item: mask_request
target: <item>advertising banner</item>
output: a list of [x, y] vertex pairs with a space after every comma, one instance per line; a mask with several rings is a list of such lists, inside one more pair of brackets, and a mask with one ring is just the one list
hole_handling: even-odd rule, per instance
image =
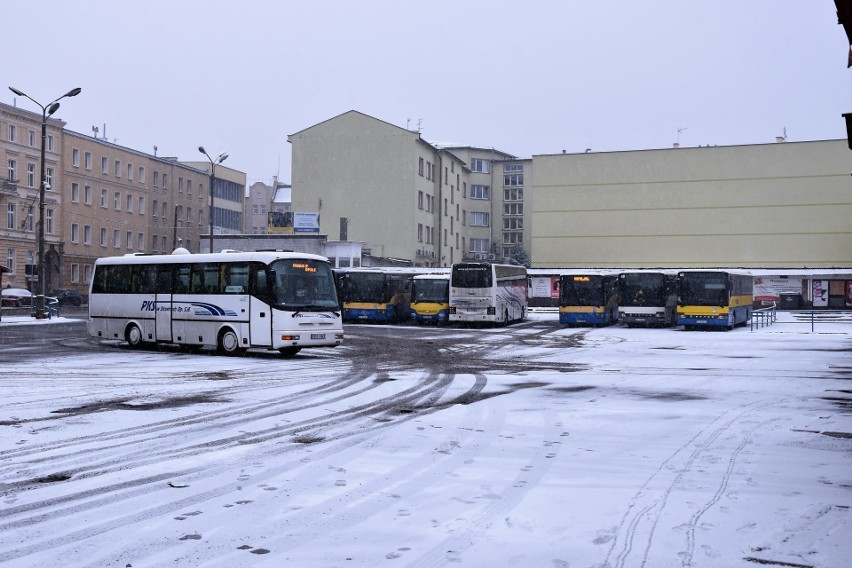
[[556, 284], [558, 281], [558, 276], [535, 276], [530, 278], [531, 283], [529, 293], [529, 297], [559, 299], [559, 292]]
[[293, 212], [293, 229], [295, 233], [320, 233], [320, 216], [319, 212]]
[[267, 233], [272, 234], [291, 234], [294, 232], [293, 223], [293, 214], [290, 212], [268, 212]]
[[780, 302], [780, 298], [781, 294], [802, 294], [802, 278], [770, 278], [754, 277], [754, 299], [757, 301], [769, 301]]

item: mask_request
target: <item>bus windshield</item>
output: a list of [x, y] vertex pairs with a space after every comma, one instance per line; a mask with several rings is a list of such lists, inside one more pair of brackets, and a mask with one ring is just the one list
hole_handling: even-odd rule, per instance
[[580, 276], [563, 277], [560, 293], [561, 304], [565, 306], [601, 306], [607, 303], [604, 298], [604, 294], [601, 276], [594, 276], [584, 275]]
[[492, 271], [491, 266], [485, 265], [467, 265], [461, 264], [459, 265], [454, 265], [452, 271], [452, 286], [460, 288], [488, 288], [492, 286]]
[[277, 308], [291, 310], [320, 311], [335, 310], [339, 309], [331, 268], [327, 263], [306, 259], [295, 260], [277, 260], [270, 264], [270, 271], [273, 275], [272, 282], [272, 294]]
[[619, 305], [632, 307], [649, 306], [666, 306], [668, 293], [666, 276], [662, 274], [631, 274], [623, 274], [620, 280], [620, 291]]
[[680, 305], [714, 306], [727, 305], [729, 293], [727, 286], [727, 279], [725, 274], [707, 273], [683, 273], [681, 279], [680, 293], [681, 297]]
[[412, 302], [433, 302], [444, 303], [448, 302], [448, 288], [449, 284], [448, 280], [434, 279], [415, 279], [413, 282], [413, 289]]

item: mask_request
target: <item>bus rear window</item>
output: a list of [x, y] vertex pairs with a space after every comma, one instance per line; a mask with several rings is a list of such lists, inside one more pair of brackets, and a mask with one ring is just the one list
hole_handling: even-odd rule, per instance
[[452, 270], [452, 286], [462, 288], [483, 288], [492, 286], [492, 271], [490, 266], [474, 265], [463, 265], [455, 265]]

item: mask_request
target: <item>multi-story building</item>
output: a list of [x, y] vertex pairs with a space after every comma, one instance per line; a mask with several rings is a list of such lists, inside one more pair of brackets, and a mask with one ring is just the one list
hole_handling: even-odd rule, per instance
[[492, 162], [516, 159], [511, 155], [491, 149], [467, 147], [442, 148], [424, 141], [418, 132], [409, 131], [355, 111], [351, 111], [288, 136], [292, 151], [293, 212], [319, 212], [321, 234], [340, 235], [342, 241], [364, 242], [366, 254], [388, 258], [408, 259], [418, 266], [446, 266], [468, 259], [502, 259], [502, 173], [499, 182], [500, 190], [495, 192]]
[[[266, 234], [270, 231], [269, 224], [270, 216], [277, 220], [276, 225], [283, 227], [283, 222], [278, 221], [292, 211], [291, 204], [291, 185], [279, 182], [275, 177], [270, 185], [260, 181], [252, 184], [247, 192], [244, 211], [244, 221], [243, 234]], [[274, 230], [279, 227], [273, 227], [272, 232], [284, 232]]]
[[[213, 199], [213, 208], [212, 231], [213, 235], [233, 235], [243, 233], [243, 214], [246, 190], [246, 174], [237, 170], [218, 164], [215, 168]], [[181, 165], [206, 172], [209, 186], [210, 161], [180, 161]], [[208, 231], [207, 238], [202, 238], [201, 247], [201, 252], [209, 252], [209, 238], [210, 234]], [[209, 229], [210, 223], [209, 219], [205, 219], [204, 223]], [[214, 251], [218, 248], [214, 246]]]
[[182, 164], [173, 158], [161, 158], [126, 148], [99, 138], [65, 130], [64, 137], [61, 232], [63, 245], [59, 286], [77, 288], [84, 293], [96, 258], [134, 252], [153, 253], [167, 253], [179, 246], [198, 253], [201, 235], [208, 231], [207, 206], [208, 177], [205, 172]]
[[[42, 141], [42, 115], [0, 103], [0, 152], [3, 168], [0, 172], [0, 206], [3, 216], [0, 226], [0, 260], [8, 269], [4, 277], [4, 285], [35, 290], [37, 276], [38, 230], [40, 199], [39, 195]], [[59, 280], [59, 261], [62, 245], [60, 214], [61, 214], [63, 177], [61, 168], [64, 121], [48, 117], [44, 147], [46, 184], [44, 206], [45, 229], [44, 234], [46, 276], [47, 288], [55, 287]]]

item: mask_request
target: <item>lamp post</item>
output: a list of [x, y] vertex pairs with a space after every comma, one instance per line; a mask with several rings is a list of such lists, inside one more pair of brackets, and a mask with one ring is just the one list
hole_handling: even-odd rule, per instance
[[64, 98], [78, 95], [82, 89], [78, 87], [73, 89], [53, 101], [47, 105], [43, 105], [22, 91], [10, 86], [9, 88], [15, 95], [25, 97], [33, 102], [42, 109], [40, 167], [39, 208], [38, 253], [38, 278], [39, 282], [36, 297], [36, 305], [35, 318], [42, 319], [48, 317], [45, 307], [46, 284], [44, 256], [45, 240], [44, 232], [45, 218], [45, 206], [46, 174], [45, 156], [47, 133], [47, 119], [59, 109], [60, 105], [58, 101]]
[[226, 160], [229, 154], [225, 153], [222, 153], [214, 160], [205, 150], [203, 146], [199, 146], [198, 149], [200, 153], [204, 154], [211, 163], [211, 167], [209, 183], [210, 198], [209, 221], [209, 243], [210, 253], [213, 253], [213, 237], [214, 215], [214, 192], [215, 170], [216, 164], [220, 164]]

